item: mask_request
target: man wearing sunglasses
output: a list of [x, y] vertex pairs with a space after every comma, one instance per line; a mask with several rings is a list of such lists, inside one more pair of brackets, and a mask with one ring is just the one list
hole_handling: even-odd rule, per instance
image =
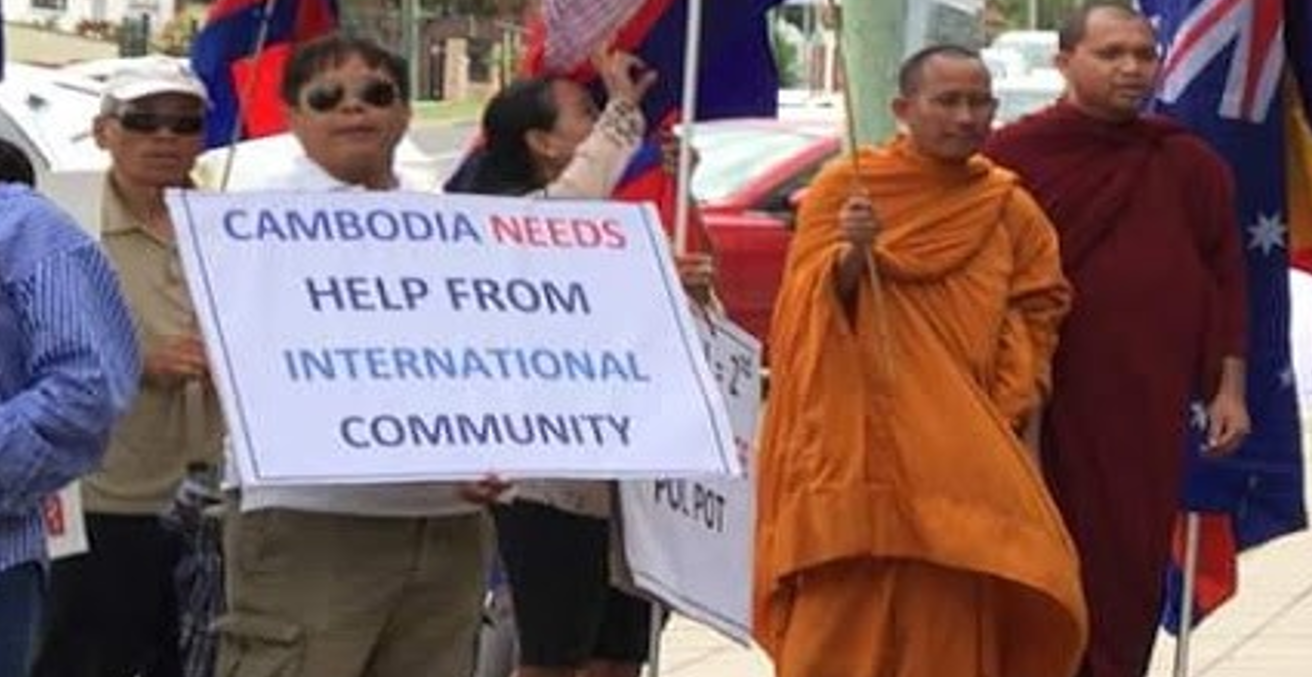
[[103, 245], [118, 273], [133, 318], [143, 361], [139, 393], [128, 413], [115, 428], [102, 466], [82, 483], [91, 553], [54, 564], [51, 582], [51, 622], [36, 663], [33, 676], [95, 675], [99, 677], [173, 677], [182, 675], [178, 650], [179, 614], [174, 575], [182, 545], [180, 537], [162, 522], [189, 467], [219, 463], [223, 424], [174, 241], [174, 230], [163, 200], [164, 189], [188, 185], [188, 175], [203, 144], [203, 116], [207, 98], [204, 86], [183, 62], [160, 57], [141, 61], [111, 76], [103, 95], [101, 113], [94, 122], [94, 137], [113, 159], [103, 189], [101, 228]]
[[[217, 623], [219, 642], [218, 673], [231, 677], [469, 677], [480, 621], [487, 545], [486, 518], [474, 502], [495, 490], [495, 483], [470, 487], [449, 483], [379, 486], [245, 487], [230, 495], [237, 505], [225, 517], [228, 611]], [[368, 40], [332, 34], [299, 46], [286, 63], [281, 92], [291, 130], [304, 151], [288, 171], [263, 182], [262, 188], [305, 191], [428, 189], [403, 183], [394, 170], [395, 150], [411, 120], [405, 60]]]

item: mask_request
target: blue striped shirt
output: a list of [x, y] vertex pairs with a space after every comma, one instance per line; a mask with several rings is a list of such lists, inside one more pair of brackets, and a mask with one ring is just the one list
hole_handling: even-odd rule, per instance
[[133, 326], [112, 268], [95, 243], [66, 215], [26, 186], [0, 184], [0, 571], [20, 563], [45, 559], [45, 542], [39, 506], [41, 499], [94, 467], [103, 454], [112, 424], [128, 407], [137, 387], [140, 366]]

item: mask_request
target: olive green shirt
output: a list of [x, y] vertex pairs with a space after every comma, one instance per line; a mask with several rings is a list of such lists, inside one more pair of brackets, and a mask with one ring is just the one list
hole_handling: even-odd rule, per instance
[[[101, 467], [83, 480], [83, 499], [87, 512], [119, 514], [160, 514], [167, 510], [190, 464], [219, 464], [224, 425], [213, 383], [205, 379], [161, 383], [143, 375], [137, 400], [112, 432], [111, 442]], [[138, 342], [143, 358], [169, 337], [199, 333], [175, 244], [148, 231], [145, 225], [130, 213], [111, 178], [106, 177], [101, 215], [101, 241], [120, 278], [121, 286], [134, 319]]]

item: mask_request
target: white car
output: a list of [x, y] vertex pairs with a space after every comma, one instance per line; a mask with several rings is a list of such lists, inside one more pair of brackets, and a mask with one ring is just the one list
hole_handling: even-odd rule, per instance
[[0, 136], [21, 148], [33, 163], [39, 189], [73, 216], [88, 232], [95, 233], [99, 219], [99, 198], [104, 174], [110, 163], [109, 155], [97, 146], [92, 133], [93, 122], [100, 110], [100, 83], [50, 69], [14, 62], [5, 63], [5, 77], [0, 83]]
[[989, 47], [1000, 52], [1009, 51], [1019, 55], [1025, 74], [1040, 69], [1053, 68], [1053, 60], [1058, 50], [1058, 34], [1054, 31], [1034, 31], [1022, 30], [1004, 32], [996, 37]]
[[29, 156], [40, 176], [57, 171], [82, 170], [104, 170], [109, 164], [108, 155], [97, 146], [92, 135], [92, 123], [99, 111], [100, 99], [99, 87], [96, 83], [55, 70], [19, 63], [5, 63], [5, 77], [0, 83], [0, 136], [22, 148]]
[[998, 79], [993, 82], [993, 92], [999, 103], [994, 120], [994, 127], [1000, 127], [1015, 121], [1024, 115], [1045, 107], [1058, 99], [1065, 90], [1065, 81], [1056, 69], [1039, 69], [1030, 72], [1025, 75]]
[[842, 93], [815, 91], [803, 89], [780, 89], [779, 93], [777, 118], [784, 120], [807, 122], [829, 122], [838, 123], [842, 121], [845, 111]]
[[984, 62], [994, 80], [998, 80], [1022, 76], [1026, 73], [1028, 67], [1023, 54], [1012, 49], [990, 47], [980, 51], [980, 57]]
[[[95, 59], [69, 63], [60, 68], [59, 72], [75, 77], [83, 78], [103, 84], [108, 81], [110, 77], [120, 70], [130, 67], [141, 61], [157, 59], [164, 55], [154, 54], [146, 57], [130, 57]], [[184, 63], [188, 63], [186, 59], [175, 57], [168, 57]]]

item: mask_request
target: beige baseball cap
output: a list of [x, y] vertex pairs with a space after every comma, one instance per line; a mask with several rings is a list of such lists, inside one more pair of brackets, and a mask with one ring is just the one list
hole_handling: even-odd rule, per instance
[[209, 100], [205, 86], [186, 61], [162, 56], [149, 56], [136, 59], [113, 73], [107, 82], [103, 94], [102, 106], [131, 101], [158, 94], [173, 93], [195, 96], [208, 104]]

